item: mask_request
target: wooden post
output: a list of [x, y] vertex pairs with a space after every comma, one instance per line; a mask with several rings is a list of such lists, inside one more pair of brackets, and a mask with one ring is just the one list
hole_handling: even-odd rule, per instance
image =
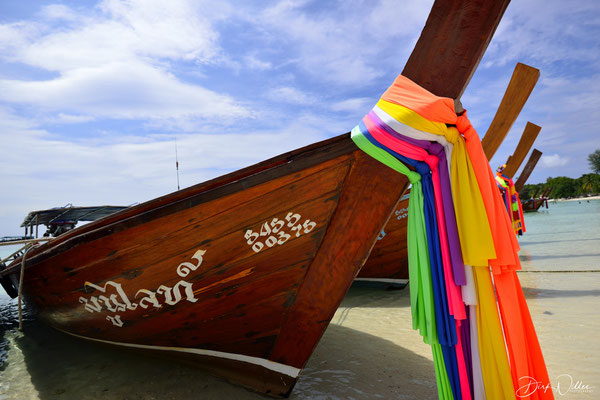
[[503, 173], [510, 178], [513, 178], [522, 163], [537, 137], [541, 129], [541, 127], [528, 121], [526, 126], [516, 149], [509, 161]]
[[487, 157], [489, 161], [493, 156], [509, 131], [519, 114], [532, 91], [539, 77], [539, 70], [521, 63], [517, 63], [509, 84], [509, 89], [507, 89], [495, 116], [482, 141], [482, 145]]
[[542, 152], [534, 148], [530, 157], [521, 174], [515, 183], [515, 189], [519, 192], [523, 187], [540, 158], [542, 154]]
[[509, 3], [509, 0], [490, 1], [438, 0], [433, 5], [425, 26], [405, 67], [402, 74], [436, 95], [457, 99], [461, 97], [480, 61]]

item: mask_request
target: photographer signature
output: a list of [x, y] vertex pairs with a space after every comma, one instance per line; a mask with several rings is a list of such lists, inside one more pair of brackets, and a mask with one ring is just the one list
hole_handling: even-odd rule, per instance
[[575, 381], [571, 375], [567, 374], [562, 374], [557, 377], [556, 387], [552, 387], [549, 383], [538, 382], [535, 378], [527, 376], [520, 378], [518, 383], [520, 385], [516, 392], [516, 397], [524, 398], [532, 395], [538, 390], [545, 393], [549, 390], [555, 390], [560, 395], [564, 395], [570, 392], [590, 393], [594, 387], [589, 385], [585, 385], [582, 381]]

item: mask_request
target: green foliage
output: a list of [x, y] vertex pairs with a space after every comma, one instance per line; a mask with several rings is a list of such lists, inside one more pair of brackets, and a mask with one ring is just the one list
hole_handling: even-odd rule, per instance
[[548, 197], [553, 198], [563, 198], [572, 197], [577, 194], [577, 188], [575, 184], [576, 180], [572, 178], [566, 177], [558, 177], [554, 178], [548, 178], [546, 184], [552, 188]]
[[585, 174], [578, 178], [577, 182], [579, 194], [585, 194], [600, 193], [600, 175], [596, 173], [591, 173], [589, 174]]
[[582, 175], [580, 178], [575, 179], [567, 177], [549, 177], [545, 183], [535, 184], [525, 184], [520, 193], [520, 198], [523, 200], [535, 197], [539, 197], [547, 187], [551, 187], [550, 192], [546, 196], [550, 198], [565, 198], [596, 194], [600, 193], [600, 174], [590, 173]]
[[600, 149], [599, 149], [588, 155], [588, 161], [592, 170], [595, 174], [600, 174]]

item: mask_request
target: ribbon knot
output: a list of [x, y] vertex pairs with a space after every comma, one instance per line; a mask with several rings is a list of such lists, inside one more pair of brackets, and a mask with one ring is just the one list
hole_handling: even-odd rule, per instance
[[458, 138], [460, 134], [458, 130], [451, 127], [449, 127], [446, 132], [445, 137], [448, 142], [454, 145], [456, 145], [458, 141]]
[[[416, 172], [408, 171], [411, 173], [407, 174], [407, 176], [409, 179], [410, 183], [414, 185], [416, 183], [420, 181], [421, 181], [421, 175], [418, 173], [414, 173]], [[418, 166], [417, 168], [417, 172], [418, 170]]]
[[466, 139], [468, 134], [473, 133], [470, 131], [475, 131], [471, 124], [469, 119], [467, 117], [467, 112], [465, 111], [462, 115], [458, 116], [456, 124], [458, 131], [464, 135]]

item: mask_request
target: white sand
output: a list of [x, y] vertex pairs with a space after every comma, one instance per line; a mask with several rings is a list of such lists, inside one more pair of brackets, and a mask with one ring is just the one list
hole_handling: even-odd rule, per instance
[[579, 201], [596, 200], [600, 199], [600, 195], [596, 196], [584, 197], [579, 198], [563, 199], [549, 199], [549, 201], [566, 202], [575, 201]]

